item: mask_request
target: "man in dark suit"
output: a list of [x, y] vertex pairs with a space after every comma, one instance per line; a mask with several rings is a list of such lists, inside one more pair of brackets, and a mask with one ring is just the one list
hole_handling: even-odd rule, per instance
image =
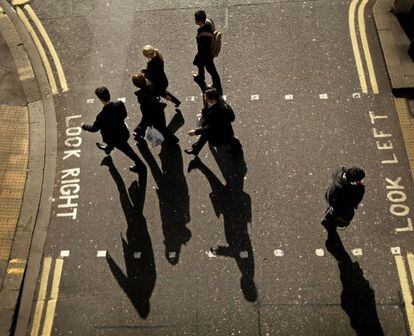
[[191, 130], [188, 134], [191, 136], [200, 135], [199, 140], [192, 145], [192, 149], [186, 149], [185, 152], [197, 156], [207, 141], [214, 147], [225, 145], [231, 145], [230, 154], [236, 154], [242, 152], [242, 146], [239, 140], [235, 138], [233, 129], [231, 123], [234, 119], [234, 114], [232, 108], [219, 98], [218, 92], [215, 88], [204, 91], [204, 96], [205, 106], [202, 111], [201, 121], [202, 119], [201, 127], [195, 130]]
[[214, 59], [212, 53], [213, 26], [212, 21], [208, 20], [205, 11], [201, 10], [195, 12], [195, 22], [199, 27], [197, 31], [197, 53], [194, 59], [193, 64], [198, 67], [198, 74], [194, 77], [194, 81], [199, 84], [203, 92], [208, 88], [205, 82], [205, 69], [211, 75], [213, 86], [219, 93], [220, 97], [222, 94], [222, 88], [220, 78], [214, 63]]
[[153, 88], [148, 83], [143, 73], [139, 73], [132, 76], [132, 83], [140, 89], [134, 93], [137, 97], [138, 102], [142, 113], [142, 117], [140, 122], [134, 131], [136, 137], [140, 138], [144, 137], [147, 127], [152, 126], [159, 131], [167, 142], [178, 143], [179, 139], [167, 128], [164, 110], [166, 104], [160, 102], [158, 98], [154, 93]]
[[140, 172], [146, 169], [144, 164], [128, 143], [130, 133], [124, 121], [127, 116], [127, 113], [123, 101], [111, 102], [109, 90], [105, 87], [98, 87], [95, 91], [96, 95], [104, 105], [103, 109], [97, 116], [95, 121], [92, 125], [82, 124], [82, 129], [91, 132], [99, 132], [100, 130], [104, 144], [96, 143], [97, 147], [109, 155], [114, 148], [118, 149], [134, 161], [135, 165], [130, 167], [130, 170], [134, 172]]

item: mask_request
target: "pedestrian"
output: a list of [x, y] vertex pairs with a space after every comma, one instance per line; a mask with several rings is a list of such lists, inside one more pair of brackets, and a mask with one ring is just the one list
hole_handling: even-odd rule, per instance
[[134, 172], [141, 172], [147, 169], [145, 165], [131, 147], [128, 142], [130, 134], [128, 129], [124, 121], [128, 115], [124, 104], [122, 101], [112, 102], [110, 99], [110, 95], [109, 90], [105, 87], [97, 87], [95, 93], [104, 106], [100, 113], [97, 116], [95, 121], [92, 125], [82, 124], [82, 129], [91, 132], [99, 132], [100, 130], [104, 144], [97, 142], [96, 144], [99, 149], [104, 151], [108, 156], [114, 148], [116, 148], [133, 160], [135, 164], [129, 168]]
[[212, 86], [217, 89], [220, 97], [223, 93], [220, 78], [214, 63], [214, 56], [212, 52], [212, 43], [214, 43], [214, 32], [215, 30], [213, 21], [207, 18], [205, 11], [201, 10], [194, 13], [195, 19], [195, 23], [198, 27], [196, 40], [197, 42], [197, 53], [194, 59], [193, 63], [198, 69], [198, 74], [194, 76], [194, 81], [199, 84], [203, 92], [208, 88], [205, 82], [205, 69], [210, 74], [213, 84]]
[[147, 80], [151, 82], [155, 95], [166, 99], [170, 101], [175, 104], [175, 107], [177, 107], [182, 103], [176, 97], [167, 90], [169, 83], [166, 75], [164, 69], [164, 61], [163, 57], [158, 50], [150, 45], [145, 45], [142, 52], [145, 57], [149, 59], [147, 64], [147, 68], [142, 71], [144, 74]]
[[328, 209], [325, 211], [325, 215], [321, 223], [327, 228], [345, 227], [349, 225], [355, 214], [355, 211], [362, 200], [365, 192], [365, 187], [363, 183], [365, 176], [364, 170], [358, 167], [350, 167], [352, 168], [340, 167], [332, 174], [332, 182], [325, 194], [325, 198], [329, 205]]
[[201, 115], [201, 125], [198, 129], [189, 131], [188, 134], [191, 136], [200, 135], [200, 138], [193, 144], [191, 149], [185, 149], [185, 153], [197, 156], [207, 141], [211, 146], [216, 147], [226, 145], [230, 145], [229, 153], [234, 154], [240, 153], [242, 150], [242, 146], [239, 140], [235, 138], [233, 129], [231, 123], [234, 119], [234, 113], [230, 106], [220, 99], [217, 89], [213, 88], [214, 89], [209, 89], [204, 92], [205, 107], [203, 109]]
[[138, 102], [142, 113], [142, 118], [138, 125], [134, 131], [137, 140], [145, 136], [146, 129], [151, 126], [160, 132], [163, 136], [165, 141], [173, 143], [178, 143], [179, 139], [170, 131], [166, 125], [166, 120], [164, 110], [166, 104], [160, 102], [154, 92], [153, 88], [142, 73], [132, 75], [132, 81], [134, 85], [140, 89], [134, 93], [137, 97]]

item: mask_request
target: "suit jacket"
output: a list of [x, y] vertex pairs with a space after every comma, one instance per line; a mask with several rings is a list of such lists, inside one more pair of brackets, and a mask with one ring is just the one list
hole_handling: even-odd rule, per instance
[[203, 135], [207, 136], [209, 142], [214, 145], [218, 145], [227, 143], [229, 139], [234, 137], [234, 133], [228, 113], [226, 104], [218, 101], [213, 105], [204, 107], [202, 111], [202, 127], [196, 130], [196, 135]]
[[111, 102], [105, 105], [101, 111], [97, 116], [95, 122], [91, 125], [83, 125], [83, 129], [91, 132], [95, 132], [100, 131], [104, 142], [109, 145], [113, 145], [118, 143], [127, 141], [129, 137], [129, 131], [124, 121], [127, 116], [127, 112], [124, 104], [121, 100], [116, 102]]
[[135, 130], [138, 134], [139, 132], [142, 137], [145, 132], [146, 128], [150, 126], [165, 126], [166, 122], [163, 107], [155, 95], [153, 90], [151, 86], [147, 86], [133, 93], [137, 96], [137, 98], [142, 113], [142, 117], [140, 122]]
[[165, 96], [166, 90], [168, 86], [168, 80], [166, 75], [164, 71], [164, 61], [159, 57], [155, 57], [147, 63], [147, 68], [144, 72], [146, 78], [152, 83], [155, 95], [160, 96]]
[[205, 25], [199, 28], [198, 27], [196, 40], [197, 42], [197, 53], [192, 64], [197, 65], [201, 65], [213, 61], [212, 50], [212, 37], [206, 36], [200, 36], [200, 34], [206, 32], [213, 33], [213, 29], [211, 24], [207, 21]]

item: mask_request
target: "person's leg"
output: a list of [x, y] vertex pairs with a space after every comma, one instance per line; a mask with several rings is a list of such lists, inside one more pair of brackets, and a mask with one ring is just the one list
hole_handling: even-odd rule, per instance
[[186, 148], [185, 152], [188, 154], [192, 154], [196, 156], [198, 156], [199, 153], [204, 146], [207, 142], [208, 140], [206, 135], [201, 135], [197, 141], [192, 145], [192, 149], [191, 150], [187, 150]]
[[213, 84], [213, 85], [217, 90], [220, 97], [223, 93], [220, 78], [216, 68], [213, 59], [205, 64], [206, 69], [211, 76]]
[[201, 81], [205, 81], [205, 65], [203, 64], [198, 64], [197, 66], [198, 70], [198, 74], [197, 75], [198, 79], [203, 80]]
[[146, 169], [146, 167], [145, 165], [139, 157], [131, 147], [127, 141], [120, 143], [115, 145], [115, 149], [116, 148], [122, 152], [132, 160], [133, 160], [138, 171], [139, 169], [140, 171]]

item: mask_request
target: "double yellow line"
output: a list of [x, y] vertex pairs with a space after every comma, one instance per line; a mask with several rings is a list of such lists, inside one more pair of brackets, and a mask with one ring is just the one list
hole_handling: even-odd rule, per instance
[[413, 285], [414, 283], [414, 253], [408, 253], [406, 258], [400, 255], [396, 255], [395, 257], [401, 288], [406, 313], [409, 327], [410, 331], [410, 335], [414, 335], [414, 312], [413, 297], [411, 293], [406, 265], [406, 261], [408, 263], [408, 267]]
[[[367, 37], [364, 13], [368, 0], [352, 0], [349, 9], [349, 26], [351, 41], [359, 78], [362, 92], [364, 93], [368, 93], [368, 88], [359, 45], [357, 37], [357, 33], [356, 16], [358, 16], [358, 22], [359, 34], [365, 59], [367, 69], [372, 90], [374, 94], [378, 94], [379, 92], [378, 86], [373, 64], [368, 42]], [[358, 13], [356, 14], [357, 9], [358, 9]]]
[[52, 68], [43, 45], [25, 13], [26, 12], [40, 34], [53, 60], [56, 70], [62, 92], [68, 91], [68, 86], [62, 66], [57, 53], [43, 25], [30, 5], [27, 0], [15, 0], [11, 3], [15, 6], [16, 13], [29, 33], [38, 51], [46, 72], [51, 89], [53, 94], [58, 94], [59, 92]]
[[42, 336], [50, 336], [52, 331], [53, 322], [54, 318], [59, 291], [60, 281], [63, 268], [63, 259], [58, 257], [55, 261], [55, 265], [49, 300], [47, 298], [47, 292], [49, 281], [49, 277], [52, 264], [52, 257], [46, 257], [44, 261], [41, 280], [38, 294], [31, 332], [31, 336], [38, 336], [42, 320], [44, 308], [46, 301], [47, 300], [47, 304], [45, 316], [43, 321]]

